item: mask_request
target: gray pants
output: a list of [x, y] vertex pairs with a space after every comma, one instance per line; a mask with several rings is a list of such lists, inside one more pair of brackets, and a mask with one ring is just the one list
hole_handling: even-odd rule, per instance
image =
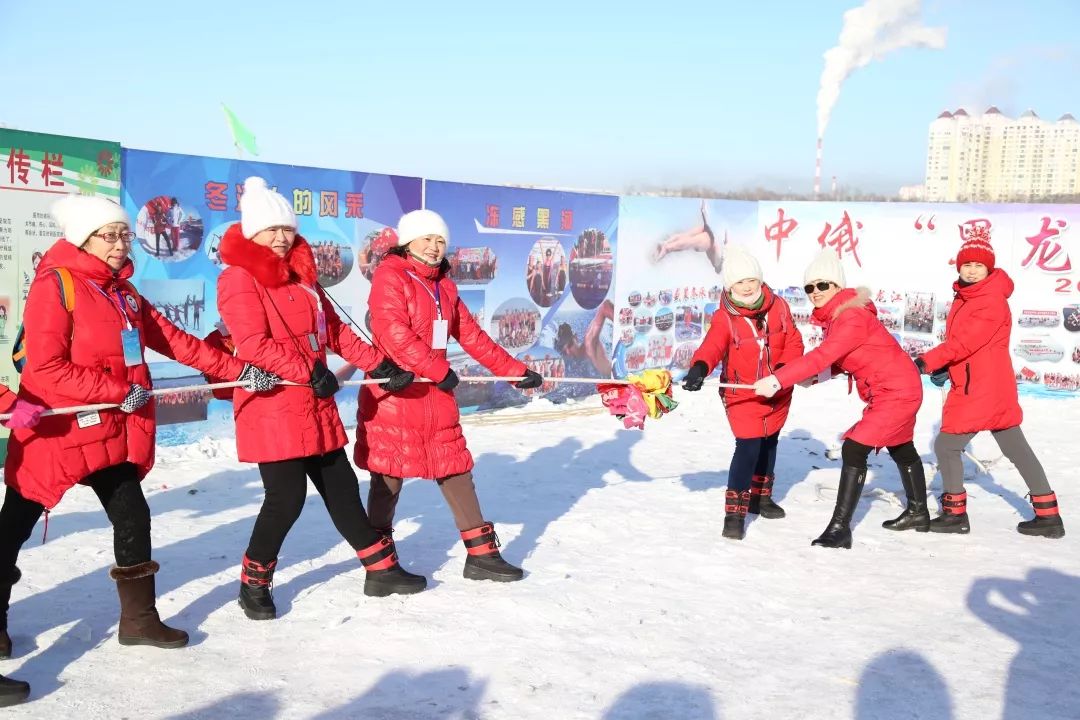
[[[1016, 426], [1008, 429], [991, 432], [1003, 454], [1014, 464], [1032, 495], [1043, 495], [1052, 492], [1043, 467], [1028, 443], [1020, 427]], [[937, 436], [934, 445], [939, 470], [942, 476], [944, 491], [951, 494], [964, 492], [963, 479], [962, 451], [977, 433], [951, 434], [942, 432]]]

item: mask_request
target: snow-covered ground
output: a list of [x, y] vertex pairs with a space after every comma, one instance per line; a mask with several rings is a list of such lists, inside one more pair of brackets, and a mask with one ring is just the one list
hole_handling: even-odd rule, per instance
[[[968, 466], [972, 533], [966, 537], [892, 532], [879, 526], [901, 508], [898, 473], [885, 453], [873, 459], [851, 552], [810, 547], [830, 516], [839, 465], [825, 456], [860, 408], [841, 381], [799, 392], [780, 447], [776, 498], [789, 512], [785, 520], [753, 520], [742, 543], [720, 538], [726, 468], [733, 444], [715, 392], [678, 393], [682, 406], [643, 432], [623, 430], [614, 418], [566, 405], [575, 412], [556, 420], [544, 404], [469, 419], [466, 426], [483, 507], [500, 532], [506, 558], [527, 568], [527, 579], [517, 584], [478, 583], [461, 578], [464, 551], [437, 488], [422, 480], [407, 484], [399, 508], [398, 545], [405, 566], [434, 578], [427, 592], [406, 598], [372, 599], [362, 595], [363, 572], [351, 549], [337, 536], [315, 492], [282, 553], [275, 594], [281, 617], [271, 622], [247, 621], [237, 606], [238, 564], [262, 496], [256, 469], [238, 463], [228, 440], [166, 449], [145, 484], [153, 512], [160, 609], [165, 619], [192, 632], [192, 645], [179, 651], [121, 647], [116, 641], [117, 599], [107, 572], [112, 556], [109, 526], [91, 491], [76, 487], [52, 516], [44, 546], [40, 526], [20, 557], [24, 580], [15, 587], [10, 622], [16, 652], [0, 671], [33, 683], [31, 702], [2, 711], [16, 718], [601, 718], [605, 719], [892, 718], [1080, 718], [1080, 493], [1078, 489], [1080, 407], [1074, 402], [1025, 398], [1026, 431], [1058, 491], [1070, 536], [1056, 541], [1019, 536], [1014, 524], [1030, 512], [1023, 483], [988, 436], [975, 439], [973, 456], [991, 462], [987, 476]], [[941, 410], [935, 390], [927, 394], [916, 440], [932, 474], [930, 442]]]

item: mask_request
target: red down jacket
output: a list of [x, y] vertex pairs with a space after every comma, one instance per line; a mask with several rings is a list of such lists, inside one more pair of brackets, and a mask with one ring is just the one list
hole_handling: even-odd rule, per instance
[[[30, 289], [23, 315], [27, 355], [18, 396], [49, 408], [104, 403], [122, 403], [132, 382], [151, 388], [150, 371], [145, 362], [128, 368], [125, 363], [121, 335], [126, 326], [120, 312], [138, 329], [143, 346], [199, 370], [235, 380], [243, 371], [244, 363], [212, 349], [170, 323], [126, 283], [134, 271], [130, 259], [117, 275], [102, 261], [61, 238], [45, 254]], [[99, 412], [99, 423], [80, 428], [75, 415], [45, 416], [34, 428], [14, 430], [9, 442], [4, 479], [24, 497], [52, 509], [67, 490], [93, 472], [127, 461], [136, 465], [142, 478], [154, 465], [155, 433], [155, 405], [152, 401], [130, 415], [116, 409]], [[68, 268], [74, 283], [74, 308], [70, 313], [64, 307], [55, 268]]]
[[[219, 249], [221, 260], [229, 266], [218, 278], [218, 309], [236, 348], [237, 357], [295, 383], [308, 385], [315, 360], [326, 362], [327, 347], [357, 367], [368, 371], [377, 367], [385, 356], [357, 337], [339, 317], [317, 283], [317, 269], [311, 248], [299, 234], [284, 258], [244, 237], [239, 223], [234, 224], [224, 234]], [[233, 393], [238, 459], [244, 462], [261, 463], [321, 455], [346, 446], [347, 439], [334, 397], [318, 398], [310, 387], [280, 386], [267, 393], [252, 394], [238, 387]], [[313, 339], [317, 343], [317, 318], [320, 307], [325, 315], [328, 345], [312, 350]]]
[[0, 385], [0, 413], [9, 413], [13, 408], [17, 400], [18, 395], [5, 385]]
[[[438, 285], [443, 318], [448, 321], [449, 332], [472, 357], [497, 376], [524, 376], [526, 365], [510, 356], [480, 327], [458, 295], [457, 286], [441, 268], [433, 268], [410, 258], [388, 254], [374, 273], [369, 302], [374, 340], [401, 368], [438, 383], [451, 370], [444, 350], [432, 350], [432, 328], [436, 315], [434, 288]], [[440, 390], [430, 383], [415, 383], [392, 395], [381, 389], [364, 386], [361, 390], [354, 461], [358, 467], [390, 476], [436, 479], [470, 471], [474, 465], [459, 423], [459, 412], [453, 393]]]
[[930, 350], [922, 356], [928, 370], [932, 372], [948, 368], [951, 386], [944, 406], [941, 431], [953, 434], [1005, 429], [1019, 425], [1023, 420], [1009, 348], [1012, 318], [1007, 300], [1013, 292], [1014, 283], [1004, 270], [995, 269], [982, 281], [964, 288], [954, 282], [955, 297], [947, 319], [945, 342]]
[[[764, 302], [759, 310], [751, 310], [733, 305], [727, 292], [723, 294], [719, 309], [713, 314], [711, 326], [702, 343], [691, 359], [691, 365], [698, 361], [704, 362], [710, 372], [723, 361], [723, 381], [727, 383], [750, 384], [775, 372], [776, 367], [801, 356], [804, 349], [801, 335], [794, 322], [788, 305], [784, 299], [776, 296], [768, 286], [763, 285]], [[786, 421], [793, 391], [789, 388], [768, 399], [758, 396], [751, 390], [720, 388], [720, 394], [724, 401], [732, 433], [738, 438], [760, 438], [779, 432]]]
[[866, 288], [840, 290], [824, 307], [814, 309], [811, 322], [823, 328], [824, 337], [820, 346], [781, 368], [775, 375], [785, 389], [834, 365], [854, 379], [860, 397], [867, 405], [860, 420], [845, 432], [844, 438], [877, 448], [896, 446], [913, 440], [915, 417], [922, 400], [922, 386], [918, 369], [877, 317], [877, 312]]

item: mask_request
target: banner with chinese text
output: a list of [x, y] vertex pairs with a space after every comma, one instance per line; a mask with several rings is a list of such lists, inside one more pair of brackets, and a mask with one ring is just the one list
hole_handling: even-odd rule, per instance
[[[239, 219], [238, 203], [246, 177], [258, 175], [293, 203], [301, 234], [314, 249], [321, 285], [367, 333], [366, 318], [373, 250], [384, 227], [394, 227], [403, 213], [421, 207], [422, 182], [415, 178], [133, 150], [125, 150], [123, 201], [134, 222], [136, 273], [133, 280], [143, 296], [177, 326], [201, 338], [210, 333], [219, 321], [216, 280], [221, 270], [217, 249], [225, 230]], [[206, 392], [174, 396], [158, 404], [159, 444], [181, 444], [205, 436], [231, 436], [234, 432], [231, 403], [212, 399]], [[204, 381], [198, 372], [149, 351], [147, 357], [157, 387], [199, 385]], [[343, 420], [348, 424], [355, 423], [357, 390], [345, 387], [337, 396]], [[351, 378], [356, 369], [333, 357], [331, 367], [342, 380]]]
[[[451, 234], [448, 258], [463, 299], [481, 324], [500, 345], [545, 376], [610, 378], [613, 308], [611, 293], [617, 245], [618, 197], [611, 196], [427, 181], [424, 205], [445, 217]], [[595, 392], [595, 385], [551, 384], [525, 394], [504, 384], [463, 383], [454, 391], [464, 410], [503, 407], [523, 402], [523, 397], [541, 396], [556, 403]], [[451, 363], [459, 375], [488, 374], [456, 344], [450, 345]]]

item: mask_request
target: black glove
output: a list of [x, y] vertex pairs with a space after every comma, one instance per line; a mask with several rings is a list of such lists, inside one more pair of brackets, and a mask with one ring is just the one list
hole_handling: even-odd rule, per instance
[[273, 389], [282, 379], [274, 374], [263, 370], [258, 367], [248, 363], [237, 380], [244, 383], [243, 388], [249, 392], [254, 393], [266, 392]]
[[949, 373], [947, 369], [942, 369], [930, 375], [931, 382], [938, 387], [943, 387], [949, 379]]
[[689, 391], [697, 391], [702, 388], [704, 380], [708, 376], [709, 372], [707, 365], [702, 361], [695, 361], [684, 378], [683, 389]]
[[920, 374], [927, 374], [927, 368], [924, 360], [921, 356], [914, 359], [914, 363], [918, 370]]
[[534, 389], [540, 387], [543, 383], [543, 376], [531, 369], [526, 369], [524, 376], [524, 379], [515, 383], [515, 387], [519, 389]]
[[151, 398], [150, 392], [146, 388], [136, 384], [131, 384], [128, 392], [124, 400], [120, 405], [120, 409], [126, 413], [133, 413], [145, 405]]
[[439, 389], [448, 392], [452, 391], [459, 383], [459, 379], [456, 373], [451, 368], [447, 374], [436, 386]]
[[397, 392], [403, 389], [412, 383], [416, 377], [413, 372], [397, 369], [397, 372], [389, 377], [388, 381], [382, 385], [388, 392]]
[[316, 397], [323, 398], [328, 398], [333, 396], [339, 388], [339, 384], [335, 375], [329, 371], [325, 364], [320, 360], [316, 360], [310, 377], [310, 384]]

